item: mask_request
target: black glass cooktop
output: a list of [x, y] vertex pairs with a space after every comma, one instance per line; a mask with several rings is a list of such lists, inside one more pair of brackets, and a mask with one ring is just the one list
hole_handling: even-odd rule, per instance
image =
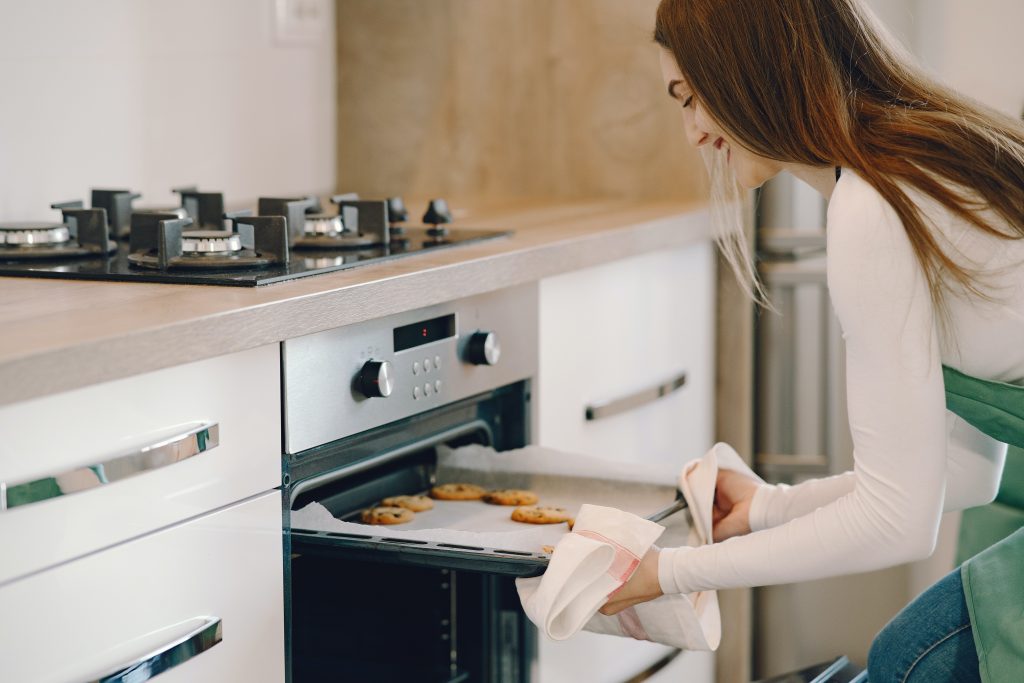
[[197, 269], [171, 269], [164, 271], [136, 266], [128, 263], [128, 243], [120, 243], [116, 252], [107, 257], [96, 256], [66, 259], [5, 260], [0, 253], [0, 275], [65, 279], [220, 285], [249, 287], [264, 285], [423, 253], [510, 235], [508, 231], [503, 232], [455, 228], [451, 229], [447, 237], [439, 241], [429, 237], [425, 228], [405, 228], [404, 241], [362, 249], [291, 249], [289, 264], [235, 269], [201, 270]]

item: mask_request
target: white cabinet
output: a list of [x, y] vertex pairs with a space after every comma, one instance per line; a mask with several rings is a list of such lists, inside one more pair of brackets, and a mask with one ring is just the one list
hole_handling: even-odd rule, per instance
[[[703, 454], [713, 443], [715, 269], [713, 243], [701, 242], [686, 247], [649, 253], [540, 281], [540, 357], [536, 392], [537, 414], [536, 442], [551, 448], [629, 462], [659, 463], [675, 469]], [[584, 632], [563, 643], [541, 637], [539, 648], [539, 683], [560, 683], [585, 680], [600, 683], [623, 683], [662, 659], [672, 649], [665, 646]], [[676, 658], [655, 680], [701, 683], [713, 681], [714, 655], [708, 652], [687, 652]], [[587, 420], [587, 410], [612, 405], [614, 415]], [[686, 375], [682, 386], [659, 397], [656, 389]]]
[[[97, 385], [0, 408], [0, 479], [11, 507], [0, 512], [0, 548], [18, 550], [0, 555], [0, 583], [198, 515], [280, 485], [280, 374], [279, 348], [276, 344]], [[193, 438], [174, 440], [204, 425], [215, 425], [217, 445], [188, 458], [198, 444]], [[140, 473], [132, 477], [72, 493], [126, 468], [137, 457]], [[167, 443], [173, 451], [166, 463], [153, 462], [154, 446]], [[21, 506], [27, 490], [40, 501]]]
[[151, 656], [178, 664], [160, 675], [160, 681], [282, 681], [284, 676], [283, 552], [281, 482], [280, 352], [274, 344], [0, 408], [0, 610], [0, 678], [20, 682], [90, 680], [134, 664], [137, 669], [128, 680], [145, 680], [151, 664], [138, 664]]
[[171, 646], [178, 638], [208, 623], [215, 628], [219, 619], [220, 641], [160, 675], [160, 683], [242, 681], [277, 683], [284, 679], [281, 506], [279, 490], [258, 497], [0, 587], [0, 657], [3, 680], [33, 683], [93, 680]]
[[[658, 462], [675, 465], [702, 455], [713, 444], [714, 322], [714, 254], [711, 242], [701, 242], [686, 247], [654, 252], [540, 281], [540, 356], [536, 399], [538, 407], [537, 443], [551, 448], [628, 461]], [[634, 407], [609, 417], [586, 420], [586, 408], [616, 403], [625, 397], [638, 396], [685, 374], [684, 386], [659, 398], [639, 399]]]

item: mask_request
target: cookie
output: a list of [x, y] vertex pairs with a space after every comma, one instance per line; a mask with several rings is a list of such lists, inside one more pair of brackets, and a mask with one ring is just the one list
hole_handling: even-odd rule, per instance
[[410, 522], [414, 519], [415, 513], [403, 507], [396, 507], [378, 506], [364, 510], [361, 516], [362, 522], [366, 524], [381, 525], [385, 525], [400, 524]]
[[516, 508], [511, 515], [511, 519], [518, 522], [534, 524], [555, 524], [568, 522], [572, 518], [568, 511], [563, 508], [544, 506], [522, 506]]
[[487, 492], [483, 497], [483, 501], [488, 504], [515, 506], [532, 505], [538, 502], [538, 496], [531, 491], [516, 489], [498, 489]]
[[546, 554], [551, 554], [554, 552], [555, 546], [549, 545], [546, 545], [542, 546], [542, 552]]
[[429, 492], [432, 498], [443, 500], [478, 500], [484, 496], [485, 490], [481, 487], [473, 484], [459, 483], [450, 483], [436, 486]]
[[432, 509], [434, 505], [433, 501], [427, 496], [421, 495], [400, 495], [386, 498], [381, 501], [380, 505], [386, 507], [401, 507], [416, 512], [421, 512]]

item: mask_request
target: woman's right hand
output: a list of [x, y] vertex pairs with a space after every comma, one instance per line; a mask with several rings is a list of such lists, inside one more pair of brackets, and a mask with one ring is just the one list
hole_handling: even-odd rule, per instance
[[747, 476], [729, 469], [722, 469], [718, 471], [713, 509], [713, 541], [719, 542], [734, 536], [744, 535], [750, 532], [749, 516], [750, 506], [759, 484]]

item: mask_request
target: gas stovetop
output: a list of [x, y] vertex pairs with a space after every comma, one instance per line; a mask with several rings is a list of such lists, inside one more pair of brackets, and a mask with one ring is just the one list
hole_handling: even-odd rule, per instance
[[424, 226], [407, 227], [408, 213], [400, 197], [373, 202], [348, 193], [330, 198], [337, 210], [325, 211], [317, 198], [260, 198], [256, 215], [249, 211], [224, 212], [222, 195], [181, 187], [181, 207], [140, 209], [131, 205], [139, 195], [126, 190], [93, 190], [91, 209], [80, 201], [51, 205], [62, 212], [63, 223], [0, 223], [0, 275], [49, 278], [246, 286], [256, 286], [354, 267], [509, 235], [508, 231], [477, 230], [447, 227], [452, 217], [444, 200], [431, 200], [423, 217]]

